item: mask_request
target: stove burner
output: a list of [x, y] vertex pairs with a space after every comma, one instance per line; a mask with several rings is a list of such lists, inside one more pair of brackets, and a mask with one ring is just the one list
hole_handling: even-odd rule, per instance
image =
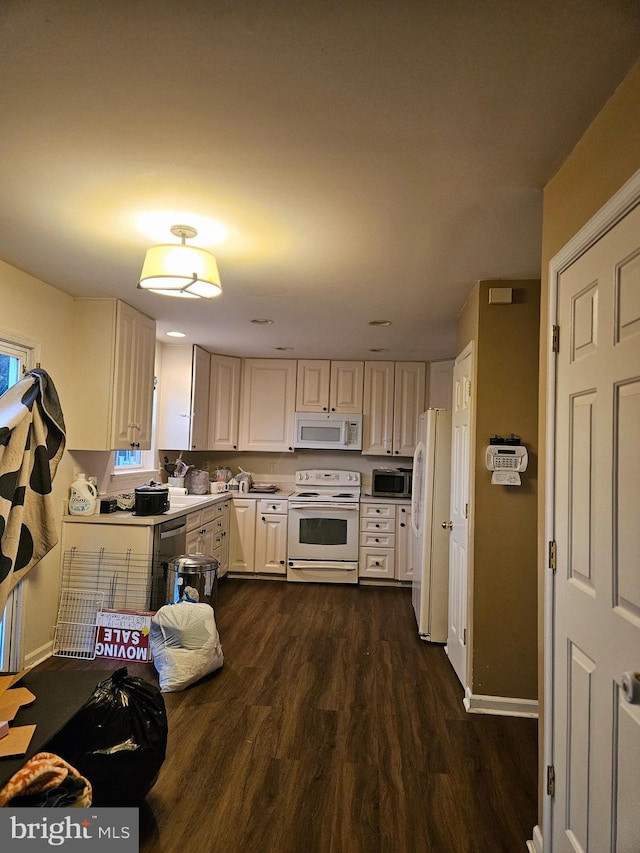
[[297, 492], [295, 497], [317, 497], [320, 495], [316, 492]]
[[333, 495], [332, 496], [332, 497], [337, 498], [350, 498], [354, 497], [353, 493], [338, 493]]

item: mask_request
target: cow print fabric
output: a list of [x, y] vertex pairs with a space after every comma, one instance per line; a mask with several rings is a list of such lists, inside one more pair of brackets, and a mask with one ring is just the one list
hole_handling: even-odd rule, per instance
[[28, 373], [25, 378], [10, 388], [0, 398], [0, 615], [4, 610], [8, 595], [25, 575], [58, 541], [58, 525], [54, 513], [51, 494], [53, 478], [64, 450], [66, 433], [63, 415], [54, 383], [45, 371], [37, 369]]

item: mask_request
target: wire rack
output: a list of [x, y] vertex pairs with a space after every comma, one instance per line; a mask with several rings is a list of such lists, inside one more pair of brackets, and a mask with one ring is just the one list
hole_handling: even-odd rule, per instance
[[89, 592], [76, 590], [62, 589], [54, 640], [53, 654], [57, 656], [90, 659], [94, 659], [97, 629], [98, 615], [101, 610], [104, 596], [102, 592]]
[[73, 548], [63, 553], [63, 560], [61, 584], [62, 589], [102, 592], [104, 596], [103, 608], [115, 609], [148, 610], [150, 604], [153, 570], [153, 557], [148, 554], [137, 554], [129, 550], [122, 552], [109, 552], [102, 549], [95, 551], [81, 551]]
[[166, 580], [166, 571], [159, 574], [155, 571], [153, 557], [148, 554], [136, 554], [129, 550], [122, 552], [109, 552], [104, 549], [96, 551], [83, 551], [73, 548], [63, 553], [60, 602], [54, 641], [54, 655], [68, 657], [94, 658], [98, 613], [103, 609], [145, 611], [149, 609], [151, 601], [162, 597]]

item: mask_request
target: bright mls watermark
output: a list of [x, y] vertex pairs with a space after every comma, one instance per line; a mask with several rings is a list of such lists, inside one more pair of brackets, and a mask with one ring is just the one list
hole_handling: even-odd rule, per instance
[[139, 814], [137, 808], [13, 808], [9, 806], [0, 810], [0, 850], [29, 852], [34, 851], [49, 851], [53, 848], [80, 853], [107, 853], [139, 853]]

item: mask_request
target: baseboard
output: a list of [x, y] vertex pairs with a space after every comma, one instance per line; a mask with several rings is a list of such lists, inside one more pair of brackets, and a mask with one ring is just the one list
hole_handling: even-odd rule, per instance
[[534, 700], [473, 694], [467, 686], [465, 690], [465, 696], [463, 701], [465, 709], [470, 713], [500, 715], [533, 718], [538, 718], [538, 701]]
[[531, 841], [527, 841], [527, 846], [530, 853], [543, 853], [543, 843], [542, 832], [539, 826], [535, 826], [533, 830], [533, 838]]
[[25, 656], [23, 664], [24, 668], [30, 668], [43, 662], [52, 656], [53, 648], [53, 641], [49, 641], [43, 645], [26, 655]]

